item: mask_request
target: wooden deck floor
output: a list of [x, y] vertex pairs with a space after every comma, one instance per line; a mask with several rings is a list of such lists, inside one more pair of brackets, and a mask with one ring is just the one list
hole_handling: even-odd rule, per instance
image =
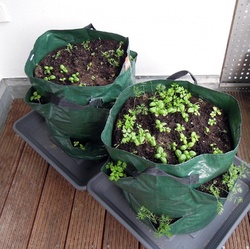
[[[80, 191], [75, 189], [40, 156], [17, 135], [13, 131], [12, 126], [17, 120], [30, 111], [29, 107], [20, 99], [15, 99], [4, 127], [0, 135], [0, 248], [12, 248], [16, 249], [29, 248], [41, 249], [45, 248], [52, 249], [56, 248], [89, 249], [145, 249], [131, 234], [85, 191]], [[250, 128], [250, 93], [237, 93], [232, 93], [239, 101], [241, 107], [243, 119], [243, 133], [238, 155], [243, 160], [250, 162]], [[250, 249], [250, 213], [248, 213], [228, 240], [224, 247], [226, 249]]]

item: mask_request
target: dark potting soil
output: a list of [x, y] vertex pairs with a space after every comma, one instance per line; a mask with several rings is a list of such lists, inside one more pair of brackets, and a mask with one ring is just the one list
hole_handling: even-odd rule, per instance
[[[124, 43], [113, 40], [105, 40], [99, 39], [79, 44], [69, 44], [66, 46], [53, 51], [45, 56], [39, 63], [34, 72], [35, 77], [43, 79], [46, 77], [52, 82], [63, 85], [78, 85], [80, 84], [84, 86], [101, 86], [113, 83], [120, 72], [123, 64], [127, 55], [126, 52], [127, 48]], [[69, 81], [73, 74], [80, 79], [77, 81]], [[125, 51], [122, 55], [117, 56], [117, 49]], [[49, 72], [45, 70], [45, 66], [54, 68]], [[67, 70], [62, 70], [61, 65]]]
[[197, 188], [197, 190], [207, 193], [212, 194], [210, 190], [209, 189], [212, 184], [220, 190], [219, 195], [220, 193], [220, 197], [224, 197], [225, 198], [227, 197], [230, 190], [226, 184], [223, 184], [223, 176], [221, 175], [207, 182], [202, 184], [202, 185]]
[[[190, 100], [193, 103], [199, 103], [200, 107], [199, 111], [201, 116], [189, 115], [189, 121], [185, 122], [180, 113], [169, 114], [165, 116], [161, 115], [157, 117], [149, 111], [147, 115], [141, 113], [137, 115], [136, 124], [140, 124], [143, 129], [148, 129], [151, 134], [155, 136], [157, 145], [161, 145], [167, 153], [167, 163], [172, 164], [178, 164], [179, 162], [174, 152], [171, 148], [171, 144], [175, 142], [179, 145], [181, 145], [179, 133], [175, 130], [177, 122], [185, 127], [183, 133], [188, 137], [191, 133], [194, 130], [200, 138], [191, 149], [196, 152], [196, 156], [202, 154], [207, 154], [205, 153], [213, 154], [215, 147], [219, 148], [223, 153], [225, 153], [233, 149], [233, 143], [227, 115], [221, 110], [221, 115], [216, 115], [216, 125], [209, 126], [210, 132], [205, 132], [205, 127], [208, 127], [208, 121], [211, 117], [210, 114], [213, 109], [213, 104], [192, 96]], [[122, 130], [115, 125], [115, 128], [113, 132], [113, 138], [112, 143], [114, 147], [130, 152], [157, 163], [161, 163], [161, 160], [155, 158], [156, 151], [156, 147], [151, 146], [149, 142], [146, 141], [145, 143], [138, 146], [131, 142], [125, 143], [121, 143], [122, 137]], [[148, 109], [150, 101], [149, 97], [153, 95], [145, 94], [142, 96], [129, 98], [119, 113], [117, 120], [122, 119], [124, 114], [128, 114], [130, 109], [134, 109], [138, 105], [142, 104], [143, 102]], [[171, 130], [171, 133], [164, 133], [159, 131], [155, 126], [156, 119], [166, 123]]]

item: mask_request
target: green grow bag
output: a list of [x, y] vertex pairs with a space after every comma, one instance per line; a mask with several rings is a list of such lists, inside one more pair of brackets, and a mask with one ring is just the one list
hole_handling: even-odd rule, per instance
[[[200, 191], [194, 188], [199, 179], [198, 175], [193, 175], [190, 177], [182, 178], [174, 177], [156, 168], [151, 167], [140, 173], [133, 172], [133, 176], [122, 178], [113, 182], [122, 189], [125, 196], [133, 210], [134, 210], [137, 214], [142, 205], [158, 216], [166, 215], [170, 218], [176, 220], [170, 226], [171, 230], [171, 234], [183, 234], [197, 231], [203, 228], [211, 222], [218, 213], [218, 201], [219, 201], [223, 206], [227, 198], [220, 198], [216, 199], [214, 196]], [[142, 220], [155, 231], [155, 227], [149, 219]], [[103, 172], [108, 175], [109, 173], [104, 165], [102, 169]]]
[[[67, 30], [51, 30], [44, 33], [37, 39], [25, 65], [25, 72], [33, 86], [28, 91], [25, 97], [25, 102], [34, 110], [44, 117], [55, 142], [70, 156], [86, 159], [98, 159], [102, 157], [107, 156], [107, 152], [100, 138], [101, 131], [103, 130], [110, 108], [122, 90], [135, 83], [135, 65], [137, 53], [129, 49], [129, 42], [128, 38], [116, 34], [95, 30], [92, 25], [81, 29]], [[88, 86], [84, 87], [67, 85], [61, 85], [48, 81], [34, 77], [34, 70], [38, 63], [49, 53], [68, 44], [76, 44], [85, 41], [99, 39], [99, 38], [120, 41], [127, 45], [127, 54], [129, 61], [129, 68], [124, 63], [118, 76], [113, 83], [105, 86]], [[30, 101], [33, 91], [38, 91], [40, 95], [46, 96], [48, 101], [44, 104], [35, 103]], [[85, 145], [85, 150], [72, 146], [73, 141], [79, 141]]]
[[[232, 163], [238, 148], [241, 134], [241, 113], [236, 99], [227, 94], [216, 91], [192, 84], [187, 81], [176, 81], [174, 82], [182, 86], [194, 95], [210, 102], [222, 109], [227, 113], [233, 140], [233, 149], [227, 153], [221, 154], [205, 154], [199, 155], [185, 162], [174, 165], [170, 164], [156, 163], [123, 150], [112, 147], [112, 132], [118, 115], [126, 101], [131, 97], [135, 96], [135, 90], [133, 86], [126, 89], [121, 93], [111, 110], [104, 129], [101, 135], [101, 138], [110, 156], [111, 160], [115, 162], [119, 161], [126, 162], [132, 177], [126, 177], [120, 179], [114, 183], [122, 189], [126, 198], [133, 210], [137, 213], [140, 207], [144, 206], [152, 212], [158, 215], [167, 215], [171, 218], [177, 219], [171, 226], [171, 234], [179, 234], [188, 233], [202, 229], [217, 215], [217, 199], [213, 196], [199, 191], [195, 188], [222, 174], [228, 170]], [[135, 89], [151, 93], [155, 92], [157, 85], [162, 83], [168, 89], [174, 81], [170, 80], [155, 80], [137, 84]], [[110, 175], [105, 166], [101, 169], [105, 174]], [[223, 205], [225, 198], [218, 199]], [[147, 223], [153, 228], [152, 224], [148, 221]]]
[[[127, 100], [131, 97], [135, 97], [134, 86], [129, 87], [122, 92], [117, 99], [109, 114], [109, 116], [101, 136], [101, 138], [109, 154], [113, 161], [117, 161], [120, 160], [132, 165], [140, 172], [149, 167], [155, 167], [161, 169], [167, 173], [179, 177], [186, 177], [191, 174], [199, 174], [199, 184], [206, 182], [227, 171], [231, 164], [238, 149], [241, 133], [241, 114], [237, 100], [230, 95], [195, 85], [187, 81], [174, 81], [196, 96], [211, 102], [226, 112], [229, 118], [229, 122], [233, 140], [233, 150], [223, 154], [203, 154], [195, 157], [183, 163], [173, 165], [169, 164], [156, 163], [128, 152], [112, 147], [112, 133], [118, 114]], [[148, 92], [154, 92], [158, 84], [162, 84], [169, 88], [173, 82], [172, 80], [155, 80], [136, 84], [136, 89]]]

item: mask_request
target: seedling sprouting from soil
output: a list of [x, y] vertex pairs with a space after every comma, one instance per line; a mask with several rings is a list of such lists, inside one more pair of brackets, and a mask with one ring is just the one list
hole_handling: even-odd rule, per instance
[[170, 237], [172, 236], [171, 232], [171, 228], [170, 226], [172, 219], [171, 219], [166, 215], [157, 216], [152, 212], [150, 210], [143, 206], [141, 206], [137, 214], [137, 218], [140, 220], [144, 220], [147, 219], [154, 225], [156, 229], [155, 234], [156, 237], [166, 236]]
[[40, 103], [41, 95], [36, 91], [34, 91], [32, 96], [30, 97], [30, 101], [36, 101]]
[[120, 178], [125, 177], [126, 177], [126, 173], [123, 171], [126, 169], [127, 165], [126, 163], [119, 160], [118, 161], [115, 165], [115, 163], [111, 161], [106, 164], [106, 169], [110, 170], [111, 172], [109, 176], [109, 179], [112, 181], [118, 181]]
[[237, 194], [242, 192], [241, 184], [236, 182], [238, 181], [236, 180], [246, 178], [249, 173], [248, 168], [244, 165], [236, 166], [232, 163], [227, 172], [225, 172], [222, 176], [222, 186], [218, 186], [218, 182], [219, 180], [215, 178], [208, 183], [210, 184], [202, 185], [198, 188], [202, 191], [207, 191], [213, 195], [217, 200], [217, 210], [218, 214], [222, 214], [224, 210], [223, 202], [222, 204], [219, 199], [222, 195], [222, 193], [225, 193], [230, 196], [228, 197], [229, 201], [234, 201], [234, 203], [240, 203], [244, 200], [243, 199], [242, 197], [237, 197]]

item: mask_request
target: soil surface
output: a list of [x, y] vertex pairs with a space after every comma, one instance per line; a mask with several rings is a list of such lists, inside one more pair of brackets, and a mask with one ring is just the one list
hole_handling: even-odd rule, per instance
[[[175, 130], [177, 122], [186, 128], [183, 132], [186, 136], [190, 136], [191, 132], [194, 131], [198, 134], [200, 138], [195, 144], [192, 150], [196, 152], [196, 156], [205, 153], [213, 154], [215, 147], [219, 148], [223, 153], [225, 153], [233, 149], [233, 144], [227, 115], [221, 109], [221, 115], [216, 116], [216, 125], [209, 126], [209, 132], [205, 132], [205, 127], [208, 127], [208, 121], [211, 117], [210, 114], [213, 109], [213, 104], [192, 96], [190, 102], [195, 103], [199, 103], [200, 109], [199, 108], [200, 116], [194, 115], [189, 115], [189, 121], [185, 122], [180, 113], [169, 114], [165, 116], [161, 115], [157, 117], [149, 111], [147, 115], [141, 113], [137, 115], [136, 124], [141, 124], [142, 129], [147, 129], [155, 136], [157, 145], [161, 145], [167, 154], [167, 163], [172, 164], [178, 164], [179, 162], [177, 157], [171, 148], [171, 144], [176, 141], [177, 145], [181, 145], [180, 138], [180, 134]], [[144, 94], [143, 96], [137, 97], [130, 97], [125, 104], [119, 113], [113, 134], [113, 146], [122, 150], [130, 152], [154, 162], [161, 163], [161, 160], [155, 158], [156, 151], [156, 147], [151, 146], [148, 141], [138, 146], [131, 142], [125, 143], [121, 143], [122, 137], [122, 130], [116, 126], [118, 122], [123, 119], [124, 114], [128, 114], [130, 109], [134, 109], [134, 107], [143, 103], [149, 108], [150, 99], [148, 98], [153, 96], [149, 94]], [[164, 133], [155, 128], [155, 122], [156, 118], [165, 123], [171, 129], [171, 133]]]
[[227, 185], [222, 183], [223, 181], [223, 175], [221, 175], [203, 184], [199, 187], [198, 186], [197, 190], [208, 193], [208, 194], [212, 194], [210, 190], [209, 189], [212, 184], [220, 190], [220, 197], [224, 197], [225, 198], [227, 197], [230, 190], [229, 189]]
[[[51, 81], [58, 84], [67, 85], [99, 86], [101, 86], [113, 83], [116, 78], [119, 74], [126, 57], [127, 57], [125, 44], [114, 40], [105, 40], [100, 39], [78, 44], [69, 44], [50, 53], [43, 58], [35, 69], [34, 74], [35, 77], [44, 79], [46, 77]], [[76, 75], [79, 80], [72, 80], [72, 75]], [[45, 71], [45, 67], [52, 67], [53, 69]], [[123, 51], [123, 54], [117, 52]]]

